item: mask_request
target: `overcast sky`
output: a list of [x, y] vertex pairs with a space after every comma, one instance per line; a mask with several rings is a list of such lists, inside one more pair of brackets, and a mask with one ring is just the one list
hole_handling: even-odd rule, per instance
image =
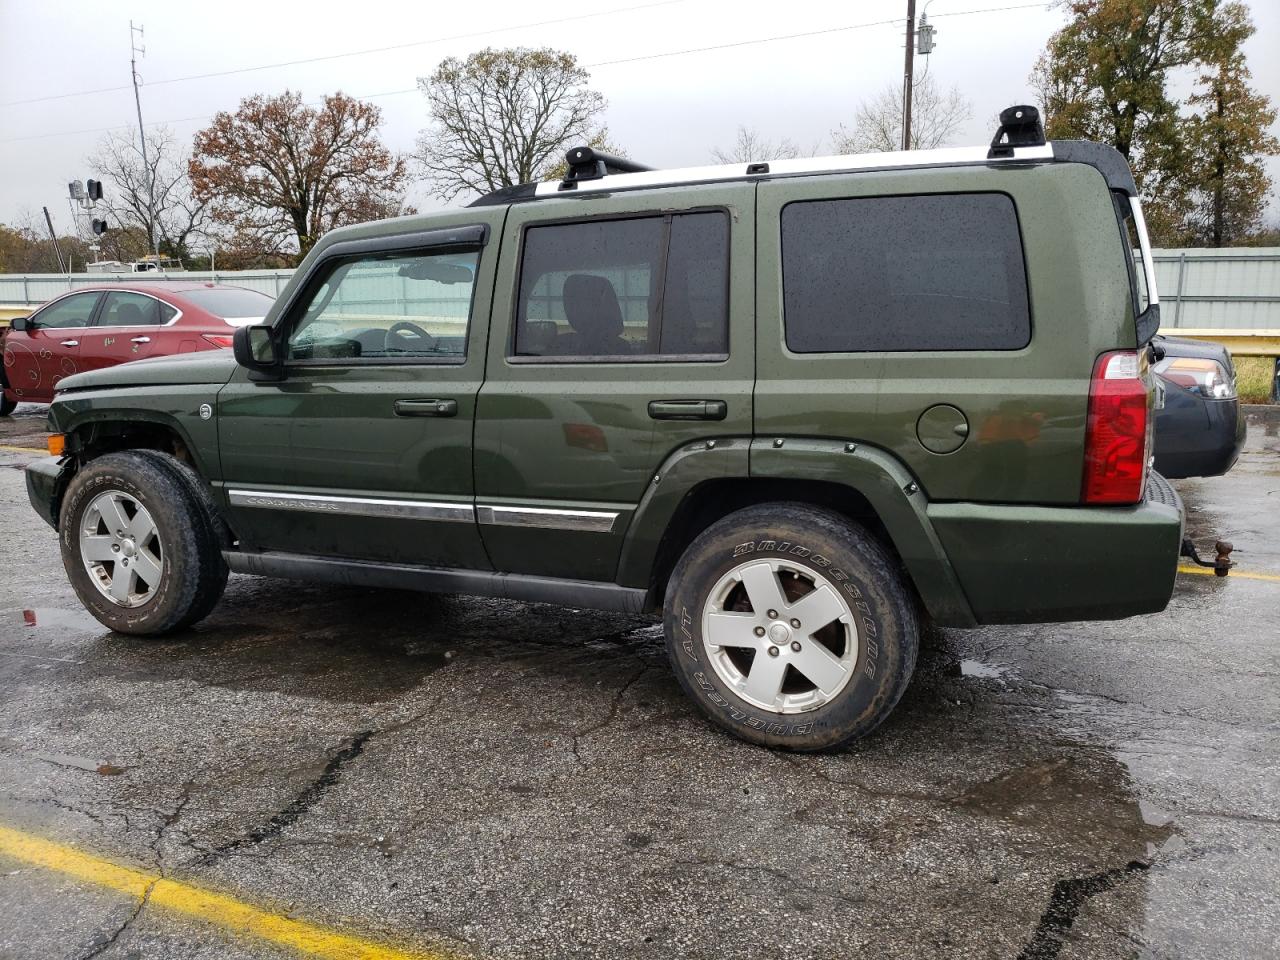
[[[142, 104], [146, 124], [164, 122], [186, 141], [217, 111], [234, 109], [242, 96], [294, 89], [311, 101], [336, 90], [371, 99], [385, 111], [384, 139], [395, 150], [410, 151], [427, 118], [424, 98], [412, 88], [446, 55], [463, 56], [486, 45], [550, 46], [571, 51], [590, 69], [593, 87], [607, 96], [610, 137], [636, 159], [659, 167], [706, 163], [713, 146], [730, 146], [741, 123], [768, 137], [827, 149], [832, 128], [849, 121], [857, 102], [901, 81], [905, 0], [767, 3], [762, 0], [603, 0], [598, 4], [376, 2], [211, 2], [0, 0], [0, 221], [15, 221], [47, 204], [61, 231], [70, 227], [65, 183], [91, 174], [84, 162], [107, 128], [136, 124], [129, 72], [129, 20], [145, 25]], [[926, 11], [938, 29], [936, 51], [926, 59], [930, 74], [945, 86], [958, 85], [974, 106], [971, 119], [955, 143], [986, 143], [993, 132], [992, 119], [1003, 106], [1035, 100], [1027, 78], [1049, 35], [1065, 21], [1061, 11], [1022, 0], [931, 0]], [[1253, 0], [1250, 5], [1258, 32], [1246, 48], [1256, 87], [1280, 101], [1280, 58], [1274, 57], [1274, 39], [1280, 35], [1280, 2]], [[319, 57], [331, 59], [186, 80], [180, 78]], [[416, 183], [409, 196], [423, 210], [437, 205]], [[101, 88], [108, 91], [25, 104], [19, 101]], [[738, 46], [660, 56], [730, 43]]]

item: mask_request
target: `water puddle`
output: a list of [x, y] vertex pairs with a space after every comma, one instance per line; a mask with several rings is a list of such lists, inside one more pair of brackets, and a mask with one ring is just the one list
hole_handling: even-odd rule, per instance
[[1001, 665], [988, 663], [971, 659], [961, 659], [959, 663], [959, 670], [961, 676], [983, 679], [1003, 679], [1013, 675], [1013, 671], [1009, 668]]

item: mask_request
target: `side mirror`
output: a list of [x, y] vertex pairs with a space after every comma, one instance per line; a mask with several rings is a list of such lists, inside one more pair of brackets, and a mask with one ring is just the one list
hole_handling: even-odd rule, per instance
[[233, 352], [236, 362], [249, 370], [251, 379], [260, 380], [276, 380], [283, 379], [284, 367], [278, 346], [273, 335], [273, 328], [266, 325], [241, 326], [233, 333]]
[[16, 317], [11, 320], [10, 326], [13, 331], [20, 332], [27, 331], [34, 328], [34, 325], [30, 324], [30, 317]]

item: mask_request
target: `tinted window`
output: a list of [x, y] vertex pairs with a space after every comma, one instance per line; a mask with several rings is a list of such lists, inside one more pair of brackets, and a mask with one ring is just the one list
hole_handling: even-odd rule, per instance
[[728, 218], [722, 211], [671, 216], [587, 222], [532, 227], [525, 232], [514, 352], [519, 356], [596, 358], [602, 360], [641, 359], [668, 356], [724, 356], [727, 352]]
[[465, 354], [474, 280], [479, 258], [478, 251], [433, 254], [411, 254], [380, 256], [344, 261], [333, 267], [311, 296], [293, 328], [288, 345], [289, 359], [365, 359], [426, 358], [461, 360]]
[[50, 305], [39, 312], [34, 318], [39, 328], [70, 328], [87, 327], [95, 305], [100, 295], [96, 292], [68, 296]]
[[782, 237], [786, 342], [794, 352], [838, 352], [1019, 349], [1030, 341], [1030, 323], [1024, 263], [1016, 215], [1012, 200], [1003, 194], [960, 194], [956, 195], [860, 198], [790, 203], [782, 212]]
[[264, 317], [274, 301], [272, 297], [256, 291], [238, 288], [208, 288], [182, 291], [182, 296], [202, 309], [235, 325], [245, 325], [260, 321]]
[[164, 324], [175, 317], [177, 313], [176, 309], [151, 297], [129, 291], [107, 292], [98, 321], [98, 326], [119, 327], [146, 326], [156, 326]]

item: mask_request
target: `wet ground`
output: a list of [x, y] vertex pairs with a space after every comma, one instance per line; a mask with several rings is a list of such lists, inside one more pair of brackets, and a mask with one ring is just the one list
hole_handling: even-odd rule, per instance
[[[226, 895], [258, 908], [405, 949], [486, 957], [737, 957], [1243, 958], [1280, 956], [1280, 581], [1183, 575], [1165, 614], [1115, 623], [995, 628], [933, 636], [905, 701], [878, 734], [843, 754], [804, 757], [762, 751], [719, 734], [684, 700], [666, 666], [659, 628], [648, 620], [525, 604], [310, 586], [235, 576], [218, 611], [187, 635], [156, 643], [107, 633], [82, 612], [64, 578], [53, 533], [27, 507], [20, 468], [32, 455], [10, 448], [42, 442], [40, 410], [23, 407], [0, 436], [0, 618], [0, 826]], [[0, 958], [296, 957], [262, 940], [0, 853]], [[1242, 571], [1280, 573], [1280, 421], [1253, 424], [1247, 453], [1229, 477], [1179, 484], [1201, 544], [1223, 534], [1237, 543]]]

